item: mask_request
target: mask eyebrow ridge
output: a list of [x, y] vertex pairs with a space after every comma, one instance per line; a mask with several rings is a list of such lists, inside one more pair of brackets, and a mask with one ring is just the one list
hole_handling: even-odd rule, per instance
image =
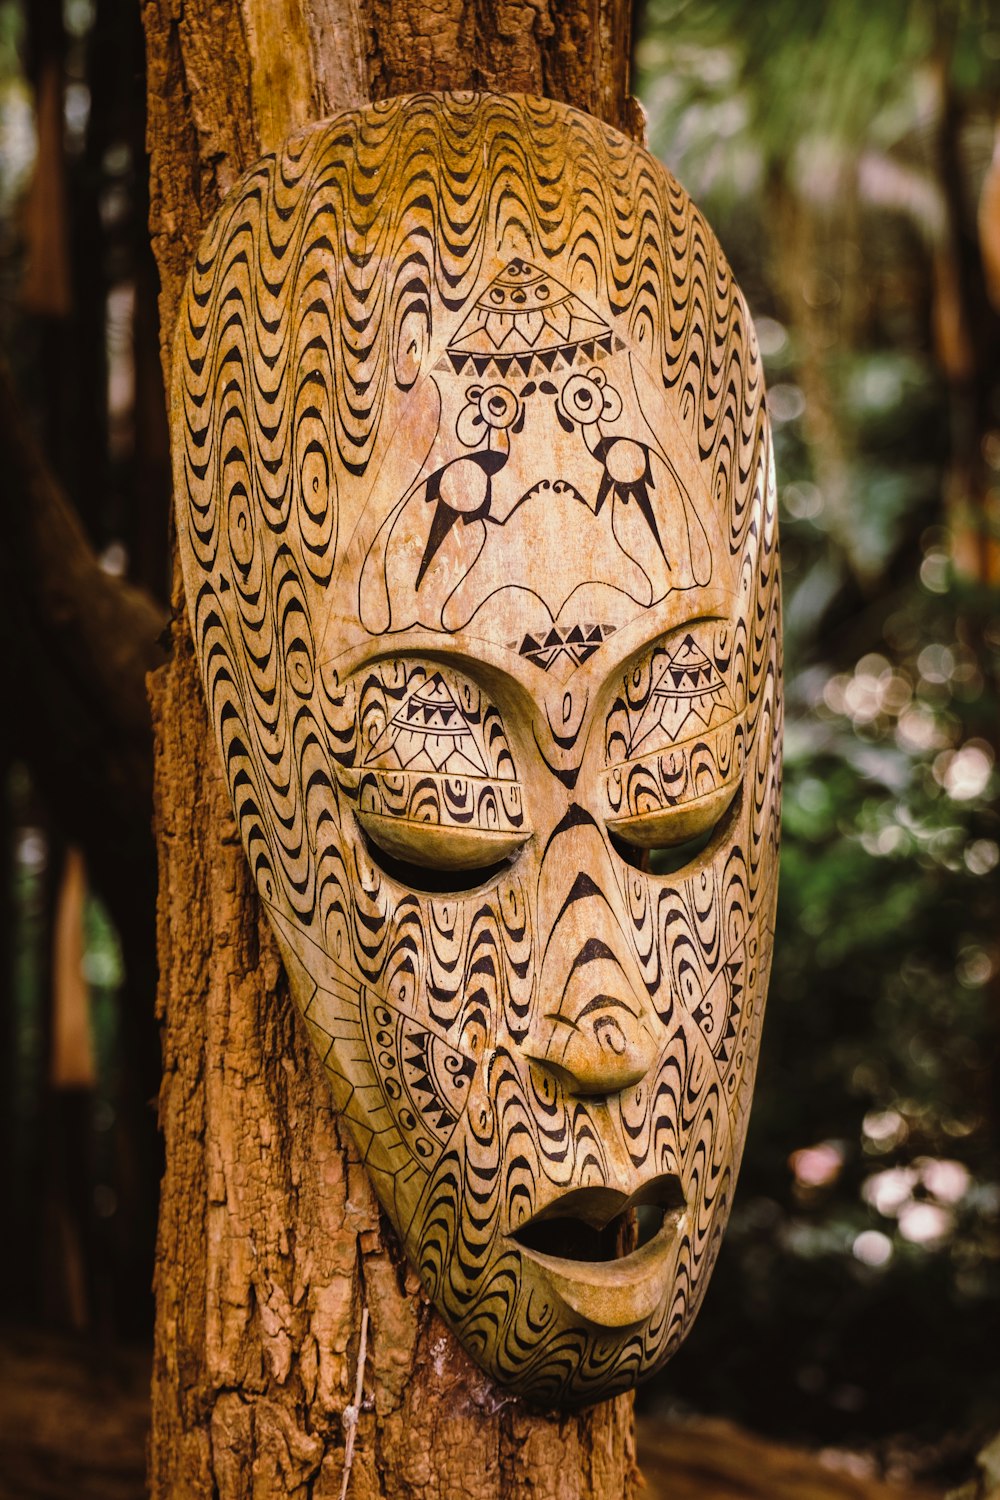
[[682, 632], [703, 625], [718, 623], [729, 623], [731, 616], [721, 611], [713, 611], [706, 614], [695, 615], [670, 627], [666, 630], [648, 639], [628, 654], [624, 660], [609, 670], [602, 682], [602, 688], [607, 688], [617, 676], [621, 674], [628, 664], [640, 661], [674, 637]]

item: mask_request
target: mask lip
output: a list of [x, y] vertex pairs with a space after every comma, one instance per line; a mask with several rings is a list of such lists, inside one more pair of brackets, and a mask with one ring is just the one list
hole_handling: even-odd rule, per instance
[[[578, 1318], [596, 1328], [626, 1329], [646, 1323], [669, 1292], [669, 1264], [687, 1223], [687, 1206], [679, 1178], [671, 1174], [660, 1174], [646, 1181], [631, 1196], [613, 1188], [577, 1188], [562, 1194], [505, 1239], [527, 1264], [538, 1272], [553, 1294]], [[551, 1254], [525, 1244], [522, 1237], [530, 1226], [557, 1219], [601, 1223], [608, 1227], [632, 1208], [655, 1207], [663, 1215], [654, 1235], [628, 1254], [598, 1261]], [[581, 1209], [580, 1215], [560, 1213], [565, 1208]]]
[[566, 1218], [578, 1218], [598, 1229], [602, 1229], [616, 1217], [630, 1209], [649, 1206], [661, 1208], [667, 1213], [683, 1209], [686, 1201], [680, 1179], [676, 1173], [667, 1172], [649, 1175], [630, 1193], [611, 1185], [595, 1186], [589, 1185], [570, 1188], [552, 1198], [514, 1231], [512, 1237], [541, 1222]]

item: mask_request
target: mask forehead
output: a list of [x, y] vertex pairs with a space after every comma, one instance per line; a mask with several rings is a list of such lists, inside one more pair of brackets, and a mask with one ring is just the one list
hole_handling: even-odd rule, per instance
[[[608, 127], [562, 105], [521, 97], [420, 95], [341, 116], [302, 133], [247, 175], [206, 231], [178, 323], [172, 402], [179, 544], [196, 643], [242, 840], [282, 949], [292, 987], [377, 1190], [435, 1304], [473, 1354], [503, 1382], [553, 1400], [596, 1399], [636, 1382], [674, 1349], [700, 1300], [726, 1215], [744, 1134], [770, 953], [775, 881], [780, 713], [776, 544], [768, 433], [756, 346], [743, 301], [707, 225], [662, 166]], [[661, 1219], [656, 1242], [609, 1270], [555, 1265], [533, 1224], [572, 1213], [599, 1236], [639, 1204]], [[695, 834], [703, 850], [669, 874], [650, 873], [645, 851]]]
[[[346, 588], [353, 584], [361, 551], [357, 623], [373, 636], [399, 635], [414, 627], [506, 647], [565, 680], [612, 635], [670, 595], [696, 595], [712, 582], [733, 588], [732, 568], [704, 465], [693, 450], [669, 392], [649, 375], [638, 352], [612, 331], [607, 296], [596, 290], [585, 300], [538, 266], [518, 257], [474, 293], [472, 309], [449, 335], [447, 317], [430, 373], [417, 383], [381, 469], [358, 541], [344, 568]], [[332, 655], [352, 623], [335, 616], [324, 635], [324, 655]], [[414, 435], [427, 427], [426, 412], [434, 426], [428, 449], [414, 451]]]

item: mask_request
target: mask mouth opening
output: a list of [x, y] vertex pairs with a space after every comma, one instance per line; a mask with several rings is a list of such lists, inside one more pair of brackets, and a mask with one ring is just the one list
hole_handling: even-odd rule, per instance
[[622, 1260], [649, 1244], [659, 1233], [668, 1217], [678, 1217], [686, 1202], [678, 1178], [665, 1174], [645, 1184], [631, 1196], [611, 1188], [588, 1188], [569, 1190], [509, 1236], [513, 1241], [528, 1252], [580, 1263], [599, 1264]]

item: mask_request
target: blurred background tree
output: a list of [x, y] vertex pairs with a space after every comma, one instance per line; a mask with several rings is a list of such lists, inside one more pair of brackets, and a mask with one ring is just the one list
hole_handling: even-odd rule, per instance
[[[963, 1474], [977, 1444], [1000, 1425], [1000, 1184], [998, 1180], [1000, 981], [1000, 824], [996, 800], [1000, 743], [1000, 156], [1000, 19], [989, 5], [949, 0], [647, 0], [639, 16], [636, 88], [649, 113], [650, 143], [707, 213], [750, 300], [768, 372], [783, 525], [788, 716], [783, 867], [775, 964], [758, 1091], [736, 1207], [710, 1292], [689, 1343], [641, 1398], [648, 1412], [693, 1408], [814, 1446], [851, 1445], [934, 1475]], [[149, 738], [141, 686], [165, 615], [168, 485], [153, 268], [147, 240], [142, 27], [132, 0], [0, 0], [0, 339], [14, 376], [0, 381], [3, 464], [0, 638], [8, 716], [0, 719], [4, 876], [0, 909], [0, 1167], [9, 1233], [0, 1237], [3, 1318], [124, 1336], [148, 1334], [152, 1227], [159, 1170], [151, 1101], [157, 1086]], [[57, 982], [68, 961], [84, 986]], [[75, 924], [77, 950], [56, 940]]]
[[111, 1334], [148, 1332], [151, 1316], [151, 1260], [160, 1164], [153, 1106], [160, 1076], [155, 1018], [155, 858], [151, 829], [152, 739], [144, 676], [162, 657], [156, 640], [166, 621], [168, 480], [167, 426], [159, 364], [156, 277], [147, 228], [143, 46], [140, 14], [130, 0], [4, 0], [0, 5], [0, 520], [0, 642], [4, 695], [0, 727], [4, 864], [0, 918], [0, 1186], [11, 1231], [0, 1236], [0, 1311], [7, 1316]]

